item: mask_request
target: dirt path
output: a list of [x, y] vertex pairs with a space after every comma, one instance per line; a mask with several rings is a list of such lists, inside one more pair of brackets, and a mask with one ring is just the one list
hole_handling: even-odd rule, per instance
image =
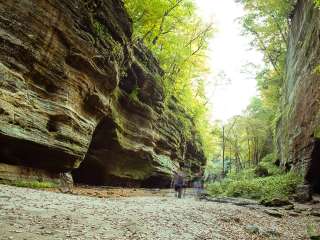
[[292, 213], [283, 209], [279, 212], [284, 216], [280, 218], [271, 216], [260, 209], [236, 206], [231, 204], [200, 201], [190, 197], [183, 199], [176, 199], [171, 196], [152, 196], [121, 198], [102, 198], [72, 195], [20, 188], [10, 186], [0, 185], [0, 240], [13, 239], [17, 240], [28, 239], [40, 240], [45, 239], [133, 239], [173, 239], [177, 240], [182, 239], [285, 239], [308, 239], [306, 233], [307, 226], [313, 224], [319, 224], [319, 217], [310, 216], [305, 209], [291, 216]]

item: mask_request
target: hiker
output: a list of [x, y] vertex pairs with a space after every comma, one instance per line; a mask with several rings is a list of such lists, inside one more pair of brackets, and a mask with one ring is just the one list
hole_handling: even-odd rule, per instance
[[203, 174], [201, 170], [197, 173], [196, 174], [193, 179], [193, 186], [196, 197], [200, 197], [201, 193], [202, 195], [203, 189]]
[[175, 191], [176, 192], [175, 195], [176, 197], [181, 198], [182, 196], [183, 189], [184, 185], [184, 175], [182, 171], [180, 170], [176, 171], [178, 172], [174, 172], [174, 175], [172, 179], [171, 186]]

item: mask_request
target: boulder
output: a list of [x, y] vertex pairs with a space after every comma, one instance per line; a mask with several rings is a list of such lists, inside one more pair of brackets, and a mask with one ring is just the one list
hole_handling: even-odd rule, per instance
[[294, 200], [300, 203], [304, 203], [308, 202], [312, 200], [312, 187], [309, 185], [298, 185], [296, 190], [296, 194], [294, 196]]
[[265, 213], [271, 216], [278, 218], [282, 218], [283, 217], [283, 213], [276, 210], [271, 210], [268, 209], [264, 210]]
[[248, 224], [250, 225], [245, 226], [245, 230], [249, 233], [252, 234], [254, 234], [270, 238], [278, 238], [280, 237], [280, 233], [275, 229], [263, 228], [257, 225], [253, 224]]
[[287, 199], [283, 199], [276, 198], [269, 200], [270, 199], [265, 199], [260, 202], [263, 205], [267, 207], [279, 207], [291, 205], [290, 206], [294, 205]]

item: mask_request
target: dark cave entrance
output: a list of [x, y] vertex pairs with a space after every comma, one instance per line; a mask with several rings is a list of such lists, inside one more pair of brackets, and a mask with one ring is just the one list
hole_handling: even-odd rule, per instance
[[152, 155], [142, 150], [142, 151], [133, 148], [136, 146], [130, 145], [127, 149], [125, 144], [130, 144], [130, 139], [121, 139], [122, 135], [117, 132], [117, 128], [113, 119], [106, 117], [100, 121], [95, 130], [87, 153], [79, 168], [72, 171], [73, 178], [75, 183], [88, 185], [122, 187], [165, 188], [170, 187], [171, 178], [164, 174], [154, 171], [152, 163]]
[[73, 168], [74, 165], [78, 158], [68, 153], [50, 146], [43, 145], [34, 141], [25, 140], [1, 134], [0, 135], [0, 163], [12, 165], [23, 166], [32, 168], [37, 169], [42, 169], [47, 170], [53, 173], [57, 173], [61, 172], [68, 171]]
[[107, 166], [108, 162], [103, 162], [101, 159], [108, 157], [112, 160], [112, 151], [114, 147], [114, 140], [116, 135], [115, 124], [110, 118], [103, 118], [97, 126], [95, 130], [87, 153], [85, 158], [78, 169], [74, 170], [72, 173], [75, 183], [87, 184], [92, 185], [105, 185], [106, 180], [106, 176]]
[[311, 156], [311, 160], [308, 172], [307, 171], [306, 180], [312, 185], [312, 189], [314, 193], [320, 194], [320, 139], [316, 138], [318, 139], [315, 139], [314, 148]]
[[139, 187], [146, 188], [170, 188], [171, 183], [171, 179], [166, 176], [159, 175], [157, 176], [152, 176], [148, 178], [141, 182], [141, 186]]
[[72, 172], [74, 182], [79, 184], [92, 185], [97, 185], [95, 186], [103, 185], [104, 179], [104, 174], [102, 166], [96, 163], [83, 160], [86, 161], [82, 163], [80, 167]]

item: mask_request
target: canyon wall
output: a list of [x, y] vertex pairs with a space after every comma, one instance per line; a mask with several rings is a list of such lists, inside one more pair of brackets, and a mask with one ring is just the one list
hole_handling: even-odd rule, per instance
[[288, 169], [292, 168], [296, 169], [304, 174], [306, 178], [306, 182], [311, 184], [319, 191], [320, 177], [320, 151], [319, 147], [320, 133], [320, 36], [320, 11], [314, 4], [312, 0], [299, 0], [294, 10], [290, 25], [290, 30], [288, 44], [288, 52], [286, 66], [286, 73], [284, 83], [282, 90], [283, 95], [281, 105], [281, 116], [277, 124], [277, 146], [282, 165]]
[[199, 138], [192, 126], [187, 135], [183, 129], [181, 118], [195, 126], [191, 119], [176, 100], [171, 99], [165, 105], [164, 92], [161, 81], [163, 74], [158, 62], [141, 42], [132, 40], [132, 25], [121, 1], [115, 0], [94, 0], [90, 1], [74, 0], [21, 0], [4, 1], [0, 0], [0, 162], [5, 164], [23, 166], [40, 169], [54, 173], [72, 171], [76, 181], [94, 184], [156, 186], [168, 185], [172, 171], [182, 165], [189, 174], [196, 171], [206, 163]]

